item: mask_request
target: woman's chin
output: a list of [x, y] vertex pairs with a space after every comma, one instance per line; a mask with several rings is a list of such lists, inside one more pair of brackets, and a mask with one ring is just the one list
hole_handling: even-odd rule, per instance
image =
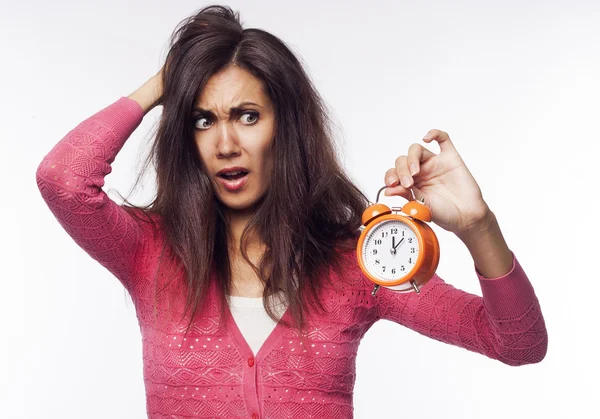
[[220, 203], [229, 211], [242, 214], [245, 213], [253, 213], [258, 206], [260, 199], [237, 199], [229, 197], [223, 200], [223, 197], [219, 197]]

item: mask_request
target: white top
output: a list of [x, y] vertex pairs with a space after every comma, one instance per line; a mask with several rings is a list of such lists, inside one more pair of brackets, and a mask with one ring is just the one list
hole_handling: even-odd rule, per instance
[[[260, 348], [275, 327], [277, 323], [270, 318], [264, 307], [262, 297], [247, 297], [226, 295], [230, 310], [237, 326], [255, 355], [257, 354]], [[283, 298], [283, 293], [281, 292], [274, 297], [273, 301], [268, 300], [279, 318], [283, 315], [287, 307]]]

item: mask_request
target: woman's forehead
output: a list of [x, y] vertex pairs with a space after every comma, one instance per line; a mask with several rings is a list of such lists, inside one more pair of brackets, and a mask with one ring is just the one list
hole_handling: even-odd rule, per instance
[[222, 71], [211, 76], [200, 93], [196, 102], [196, 107], [201, 109], [212, 110], [220, 109], [227, 110], [240, 104], [246, 102], [254, 103], [267, 108], [269, 99], [265, 93], [262, 81], [257, 78], [247, 71], [238, 67], [230, 67]]

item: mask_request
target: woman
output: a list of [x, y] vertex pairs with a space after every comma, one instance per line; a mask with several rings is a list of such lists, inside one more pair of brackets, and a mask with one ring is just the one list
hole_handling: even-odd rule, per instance
[[[383, 287], [372, 297], [372, 285], [359, 270], [354, 254], [361, 214], [369, 202], [348, 177], [337, 160], [324, 105], [297, 59], [279, 38], [257, 29], [242, 29], [238, 16], [228, 8], [210, 5], [188, 19], [176, 30], [164, 68], [129, 96], [121, 98], [76, 126], [47, 154], [37, 169], [37, 183], [46, 203], [72, 238], [122, 282], [134, 301], [143, 339], [144, 372], [148, 417], [352, 418], [352, 395], [355, 379], [355, 359], [361, 338], [378, 319], [388, 319], [430, 337], [474, 351], [512, 366], [542, 361], [546, 353], [547, 334], [537, 298], [527, 276], [503, 238], [494, 215], [482, 198], [481, 191], [445, 132], [432, 129], [422, 140], [441, 144], [439, 156], [414, 143], [384, 175], [387, 195], [400, 195], [410, 200], [423, 197], [432, 210], [433, 222], [457, 235], [469, 249], [484, 297], [457, 290], [435, 274], [419, 293], [398, 293]], [[101, 189], [115, 156], [149, 110], [159, 104], [164, 106], [151, 155], [157, 170], [157, 195], [151, 204], [144, 207], [116, 205]], [[256, 309], [249, 317], [243, 307]]]

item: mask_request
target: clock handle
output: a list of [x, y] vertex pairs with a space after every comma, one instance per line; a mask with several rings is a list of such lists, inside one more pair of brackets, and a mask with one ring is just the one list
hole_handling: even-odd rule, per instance
[[[379, 202], [380, 193], [385, 189], [389, 187], [387, 186], [383, 186], [382, 189], [381, 187], [377, 193], [375, 204]], [[402, 211], [403, 207], [391, 207], [392, 210], [398, 212]], [[421, 198], [417, 200], [424, 205], [424, 200], [425, 199]]]
[[[379, 197], [381, 192], [389, 186], [383, 186], [382, 189], [381, 187], [377, 193], [375, 204], [379, 202]], [[403, 207], [391, 207], [391, 210], [396, 212], [400, 212], [402, 208]], [[374, 294], [374, 293], [378, 290], [374, 290], [373, 296]]]
[[381, 187], [377, 193], [376, 199], [376, 203], [380, 202], [379, 201], [379, 198], [380, 194], [383, 190], [387, 188], [387, 186], [383, 186], [382, 189]]

